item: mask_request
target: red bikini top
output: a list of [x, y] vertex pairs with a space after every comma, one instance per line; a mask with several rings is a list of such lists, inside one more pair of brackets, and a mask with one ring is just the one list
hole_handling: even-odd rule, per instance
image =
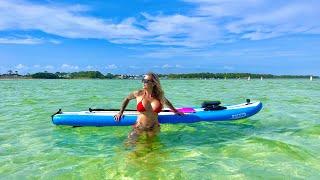
[[[143, 101], [143, 97], [142, 99], [137, 105], [137, 111], [142, 112], [146, 111], [145, 106], [144, 108], [142, 101]], [[160, 105], [157, 109], [153, 110], [153, 112], [158, 113], [160, 113], [162, 110], [162, 103], [161, 106]]]

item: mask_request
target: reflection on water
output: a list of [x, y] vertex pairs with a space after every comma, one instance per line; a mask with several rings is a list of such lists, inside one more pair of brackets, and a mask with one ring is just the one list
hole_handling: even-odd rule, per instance
[[159, 173], [161, 168], [167, 164], [166, 160], [170, 157], [167, 151], [165, 151], [164, 144], [162, 143], [160, 138], [156, 136], [157, 137], [140, 136], [137, 141], [133, 142], [130, 140], [125, 143], [126, 149], [128, 150], [124, 161], [128, 170], [137, 178], [147, 178], [149, 179], [155, 177], [159, 177]]

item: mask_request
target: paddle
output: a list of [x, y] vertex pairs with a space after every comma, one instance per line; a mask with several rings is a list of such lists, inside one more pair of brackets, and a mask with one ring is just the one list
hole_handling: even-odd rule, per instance
[[[180, 112], [187, 113], [192, 113], [196, 112], [193, 108], [185, 107], [183, 108], [178, 108], [176, 109]], [[89, 108], [90, 113], [91, 112], [106, 111], [121, 111], [118, 109], [103, 109], [99, 108], [95, 109]], [[168, 109], [164, 109], [160, 112], [172, 112], [172, 111]], [[127, 109], [124, 111], [136, 111], [138, 110], [131, 109]]]
[[[103, 109], [99, 108], [95, 109], [89, 108], [90, 113], [91, 112], [96, 111], [120, 111], [120, 109]], [[132, 109], [127, 109], [124, 111], [136, 111], [138, 110]], [[162, 110], [162, 112], [170, 112], [170, 110]]]

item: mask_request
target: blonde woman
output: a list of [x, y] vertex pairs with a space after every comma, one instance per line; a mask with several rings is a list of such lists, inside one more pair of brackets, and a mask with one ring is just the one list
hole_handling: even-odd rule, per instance
[[143, 85], [143, 89], [130, 93], [124, 100], [120, 110], [114, 117], [115, 121], [120, 121], [124, 111], [130, 100], [136, 99], [137, 103], [137, 107], [138, 115], [137, 120], [135, 125], [133, 125], [133, 131], [129, 134], [129, 138], [135, 138], [139, 135], [145, 132], [149, 136], [153, 136], [160, 132], [160, 125], [158, 121], [158, 114], [162, 109], [165, 104], [175, 113], [179, 115], [183, 115], [183, 113], [179, 112], [171, 103], [169, 100], [164, 97], [164, 93], [161, 87], [160, 81], [158, 77], [155, 73], [150, 72], [143, 76], [145, 77], [142, 80]]

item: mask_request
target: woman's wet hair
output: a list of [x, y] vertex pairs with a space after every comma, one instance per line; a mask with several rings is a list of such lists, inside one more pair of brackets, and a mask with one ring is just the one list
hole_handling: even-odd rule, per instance
[[152, 94], [155, 98], [159, 99], [163, 104], [164, 100], [164, 91], [162, 89], [159, 77], [158, 75], [152, 72], [148, 72], [148, 73], [145, 74], [149, 76], [152, 78], [152, 79], [154, 83], [153, 91]]

